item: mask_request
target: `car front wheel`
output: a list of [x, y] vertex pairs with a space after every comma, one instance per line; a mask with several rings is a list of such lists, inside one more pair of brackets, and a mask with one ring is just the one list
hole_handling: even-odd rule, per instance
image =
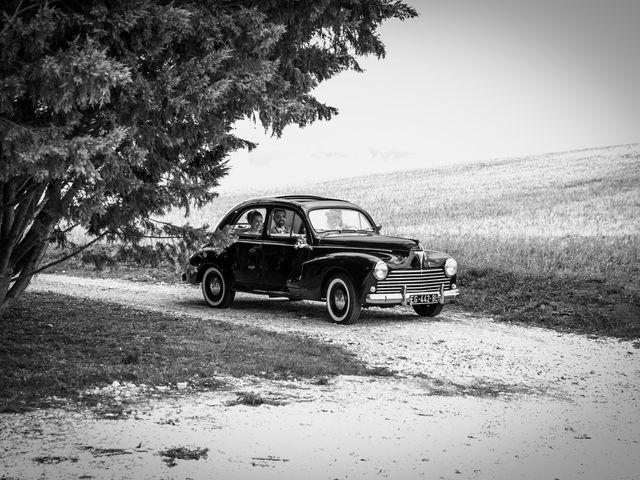
[[429, 304], [425, 305], [423, 304], [411, 305], [416, 313], [421, 316], [434, 317], [438, 315], [443, 309], [443, 305], [439, 303], [434, 304]]
[[329, 282], [326, 293], [326, 302], [328, 312], [331, 318], [335, 323], [348, 324], [354, 323], [358, 320], [361, 310], [361, 306], [357, 299], [357, 294], [352, 282], [346, 275], [336, 275]]
[[222, 272], [216, 267], [208, 267], [203, 275], [201, 285], [204, 298], [208, 305], [215, 308], [228, 308], [235, 296], [235, 291], [231, 290], [228, 281]]

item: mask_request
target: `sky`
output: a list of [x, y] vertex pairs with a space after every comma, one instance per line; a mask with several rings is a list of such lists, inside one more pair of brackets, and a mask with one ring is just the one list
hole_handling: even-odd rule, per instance
[[419, 17], [405, 21], [389, 20], [379, 30], [388, 53], [384, 59], [369, 57], [360, 60], [365, 73], [346, 72], [320, 84], [313, 94], [320, 100], [339, 109], [339, 115], [327, 122], [317, 122], [305, 128], [288, 126], [280, 139], [265, 135], [263, 128], [248, 121], [237, 124], [237, 134], [260, 144], [253, 152], [239, 151], [230, 156], [231, 173], [223, 180], [221, 191], [277, 185], [298, 185], [322, 180], [436, 166], [640, 142], [640, 2], [636, 0], [415, 0], [406, 2], [418, 10]]

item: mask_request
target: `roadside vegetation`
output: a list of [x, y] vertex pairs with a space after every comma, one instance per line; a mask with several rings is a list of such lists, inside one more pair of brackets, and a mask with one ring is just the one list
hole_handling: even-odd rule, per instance
[[114, 381], [174, 387], [179, 383], [186, 383], [190, 389], [209, 389], [219, 387], [221, 375], [241, 376], [254, 375], [269, 378], [313, 378], [322, 379], [341, 374], [375, 374], [340, 347], [302, 337], [189, 317], [178, 317], [133, 309], [121, 305], [52, 294], [28, 291], [0, 320], [0, 335], [2, 342], [0, 353], [0, 412], [21, 411], [48, 404], [52, 397], [74, 398], [85, 389], [109, 385]]

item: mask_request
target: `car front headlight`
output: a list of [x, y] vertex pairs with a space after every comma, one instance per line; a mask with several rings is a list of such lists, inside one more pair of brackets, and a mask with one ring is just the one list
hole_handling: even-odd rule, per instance
[[381, 280], [385, 279], [388, 274], [388, 267], [386, 263], [382, 261], [378, 261], [375, 266], [373, 272], [374, 276], [377, 280]]
[[449, 277], [453, 277], [457, 272], [458, 267], [457, 262], [457, 261], [452, 258], [450, 258], [446, 260], [444, 268], [445, 274]]

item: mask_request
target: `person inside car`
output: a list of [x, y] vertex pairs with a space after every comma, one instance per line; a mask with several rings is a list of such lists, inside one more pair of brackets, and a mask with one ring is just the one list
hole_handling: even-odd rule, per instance
[[286, 225], [287, 218], [286, 220], [287, 212], [283, 209], [275, 209], [273, 213], [272, 226], [271, 230], [271, 234], [277, 234], [281, 235], [290, 233], [290, 229]]
[[326, 212], [326, 222], [328, 229], [342, 229], [343, 227], [342, 213], [341, 210], [335, 209], [331, 209]]
[[[327, 230], [337, 230], [341, 231], [346, 230], [357, 230], [357, 228], [349, 223], [349, 218], [346, 222], [343, 217], [343, 210], [339, 209], [331, 209], [326, 211], [326, 220]], [[353, 216], [346, 215], [348, 218]]]
[[247, 215], [247, 219], [250, 226], [249, 230], [246, 231], [246, 233], [251, 234], [257, 234], [261, 233], [263, 222], [263, 217], [261, 213], [256, 210], [251, 210]]

